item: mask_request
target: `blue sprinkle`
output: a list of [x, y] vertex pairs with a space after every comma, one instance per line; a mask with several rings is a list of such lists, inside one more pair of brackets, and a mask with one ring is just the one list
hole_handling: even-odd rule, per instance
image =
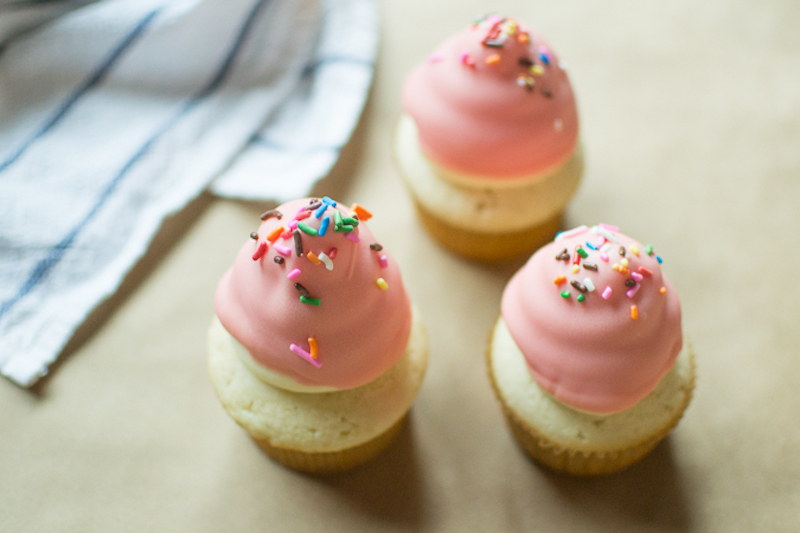
[[550, 61], [548, 56], [545, 54], [540, 52], [539, 57], [545, 65], [549, 65]]
[[330, 218], [331, 217], [327, 216], [326, 217], [322, 219], [321, 223], [318, 230], [318, 236], [324, 236], [326, 233], [330, 224]]
[[657, 255], [656, 254], [656, 258], [659, 264], [663, 263], [663, 261], [661, 257]]
[[338, 202], [333, 201], [330, 197], [324, 196], [322, 199], [322, 201], [332, 207], [336, 207], [337, 203]]
[[325, 211], [328, 207], [328, 203], [323, 203], [315, 212], [315, 217], [319, 219], [323, 215]]
[[591, 249], [596, 251], [598, 248], [587, 241], [586, 244], [587, 247]]

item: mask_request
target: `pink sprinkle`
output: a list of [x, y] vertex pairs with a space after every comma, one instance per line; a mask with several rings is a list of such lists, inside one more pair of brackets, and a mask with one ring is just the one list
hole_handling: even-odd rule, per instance
[[296, 278], [301, 274], [301, 270], [296, 268], [295, 267], [287, 276], [287, 278], [291, 279], [295, 279]]
[[579, 235], [583, 233], [589, 229], [586, 225], [582, 225], [567, 231], [559, 233], [555, 238], [556, 241], [560, 240], [564, 238], [567, 238]]
[[298, 224], [298, 220], [294, 220], [289, 226], [291, 230], [297, 229]]
[[428, 62], [431, 63], [437, 63], [445, 59], [444, 58], [441, 54], [434, 54], [430, 56], [429, 55]]
[[385, 270], [388, 266], [388, 260], [386, 255], [382, 255], [379, 257], [379, 261], [380, 267]]
[[604, 262], [608, 262], [609, 260], [609, 259], [608, 255], [604, 253], [600, 253], [600, 257]]
[[310, 211], [303, 209], [295, 216], [295, 220], [299, 221], [307, 218], [311, 216], [311, 211]]
[[638, 291], [641, 285], [637, 284], [636, 284], [625, 293], [628, 298], [632, 298]]
[[638, 282], [642, 281], [643, 280], [643, 276], [639, 273], [635, 272], [631, 272], [631, 277]]
[[256, 261], [260, 259], [266, 253], [267, 247], [267, 243], [266, 241], [262, 241], [259, 245], [256, 251], [252, 257], [253, 260]]
[[607, 286], [603, 291], [601, 295], [601, 296], [604, 300], [608, 300], [611, 296], [613, 291], [612, 290], [610, 286]]
[[652, 276], [652, 271], [651, 271], [647, 268], [643, 266], [640, 266], [639, 268], [639, 272], [647, 276]]
[[599, 236], [597, 240], [595, 245], [597, 249], [599, 249], [605, 244], [606, 240], [607, 239], [603, 236]]
[[334, 247], [327, 253], [328, 257], [332, 258], [330, 259], [335, 259], [338, 252], [338, 249]]
[[470, 57], [469, 53], [465, 52], [461, 54], [460, 59], [461, 63], [467, 66], [474, 68], [475, 64], [475, 61]]
[[345, 238], [353, 242], [358, 243], [360, 242], [360, 237], [359, 239], [358, 235], [353, 232], [349, 232], [351, 233], [345, 233]]
[[273, 246], [276, 251], [282, 255], [287, 257], [291, 255], [291, 250], [287, 247], [278, 243], [273, 244]]
[[281, 239], [286, 240], [292, 238], [292, 230], [285, 230], [281, 235]]
[[310, 353], [306, 352], [305, 350], [293, 343], [290, 343], [290, 350], [297, 355], [301, 357], [313, 365], [317, 368], [320, 368], [322, 365], [322, 363], [315, 359], [311, 357]]
[[619, 227], [603, 223], [599, 223], [598, 226], [607, 230], [614, 232], [619, 232]]

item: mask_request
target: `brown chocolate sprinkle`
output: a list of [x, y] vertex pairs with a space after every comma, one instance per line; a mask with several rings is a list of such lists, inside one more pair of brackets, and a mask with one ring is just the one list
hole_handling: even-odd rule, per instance
[[520, 57], [518, 61], [518, 63], [520, 66], [528, 68], [534, 64], [534, 62], [530, 59], [526, 57]]
[[587, 289], [585, 285], [580, 282], [576, 280], [572, 280], [570, 283], [573, 287], [582, 293], [588, 292], [587, 291]]
[[250, 233], [250, 238], [254, 240], [258, 240], [258, 233], [254, 231]]
[[557, 260], [569, 260], [570, 258], [567, 247], [566, 249], [565, 247], [555, 258]]
[[275, 217], [280, 220], [282, 218], [283, 214], [279, 211], [276, 209], [275, 209], [264, 212], [260, 217], [261, 220], [264, 221], [270, 218]]
[[276, 255], [273, 260], [277, 264], [282, 264], [285, 262], [284, 258], [278, 255]]
[[550, 90], [546, 89], [541, 89], [540, 92], [547, 98], [552, 98], [553, 96], [552, 92]]
[[369, 248], [374, 251], [381, 251], [383, 248], [381, 244], [377, 243], [373, 243], [369, 245]]
[[300, 293], [304, 297], [308, 298], [310, 297], [310, 293], [308, 291], [304, 286], [299, 283], [295, 283], [294, 286]]
[[301, 235], [299, 230], [295, 229], [293, 232], [293, 236], [296, 254], [298, 257], [303, 255], [303, 251], [302, 240]]
[[321, 206], [323, 202], [319, 199], [312, 199], [310, 203], [304, 209], [304, 210], [311, 211], [315, 210]]
[[636, 281], [634, 279], [630, 278], [628, 278], [627, 280], [626, 278], [625, 285], [627, 287], [632, 287], [636, 285]]
[[588, 262], [583, 262], [582, 264], [585, 269], [592, 271], [598, 271], [598, 268], [596, 264]]
[[624, 246], [620, 246], [618, 252], [620, 256], [625, 257], [626, 255], [626, 250]]

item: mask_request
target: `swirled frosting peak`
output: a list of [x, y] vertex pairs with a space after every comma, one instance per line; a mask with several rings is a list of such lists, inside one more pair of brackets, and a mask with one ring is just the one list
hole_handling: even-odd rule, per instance
[[602, 224], [589, 228], [584, 226], [559, 234], [554, 242], [540, 249], [510, 281], [502, 297], [502, 315], [512, 336], [525, 358], [536, 382], [561, 402], [577, 409], [597, 413], [619, 412], [633, 406], [651, 392], [672, 366], [682, 347], [681, 313], [678, 297], [661, 269], [661, 258], [654, 254], [652, 246], [642, 244], [620, 233], [616, 227]]
[[564, 162], [572, 153], [578, 138], [578, 122], [574, 96], [566, 73], [548, 44], [537, 34], [513, 19], [491, 15], [481, 19], [444, 42], [428, 59], [413, 70], [405, 84], [402, 97], [404, 111], [414, 119], [418, 129], [421, 150], [430, 159], [454, 171], [487, 178], [520, 178], [548, 170]]
[[347, 208], [326, 197], [291, 201], [263, 214], [261, 226], [241, 248], [232, 267], [225, 273], [218, 286], [215, 297], [215, 311], [225, 329], [246, 348], [255, 363], [280, 376], [303, 386], [342, 389], [354, 388], [376, 379], [402, 357], [410, 335], [411, 307], [397, 264], [364, 224], [371, 214], [356, 204]]

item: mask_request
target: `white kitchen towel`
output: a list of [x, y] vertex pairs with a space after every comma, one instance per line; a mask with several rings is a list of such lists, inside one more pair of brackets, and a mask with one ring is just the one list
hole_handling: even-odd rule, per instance
[[[372, 0], [102, 0], [30, 29], [53, 15], [27, 16], [28, 26], [0, 23], [0, 373], [26, 387], [40, 378], [90, 311], [115, 291], [133, 264], [141, 257], [164, 218], [184, 206], [214, 181], [213, 192], [243, 198], [281, 200], [306, 193], [330, 168], [355, 125], [370, 85], [377, 44], [377, 14]], [[0, 2], [0, 21], [12, 9], [52, 8], [56, 1]]]

